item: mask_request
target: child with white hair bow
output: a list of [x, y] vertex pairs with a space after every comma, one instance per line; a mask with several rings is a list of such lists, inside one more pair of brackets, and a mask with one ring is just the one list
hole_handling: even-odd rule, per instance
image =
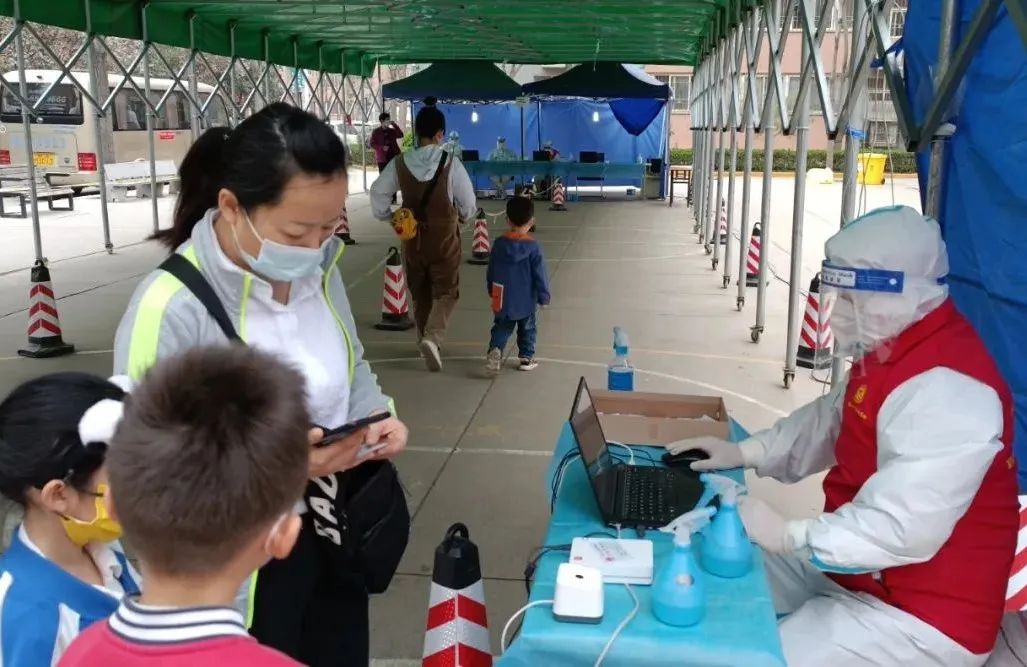
[[55, 664], [74, 638], [90, 624], [106, 619], [117, 607], [122, 596], [139, 594], [139, 576], [131, 567], [117, 541], [122, 529], [108, 512], [105, 501], [107, 479], [104, 464], [107, 448], [120, 420], [128, 385], [127, 378], [104, 379], [84, 373], [66, 372], [46, 375], [19, 385], [0, 404], [0, 494], [24, 508], [24, 520], [16, 530], [9, 548], [0, 558], [0, 649], [4, 666]]

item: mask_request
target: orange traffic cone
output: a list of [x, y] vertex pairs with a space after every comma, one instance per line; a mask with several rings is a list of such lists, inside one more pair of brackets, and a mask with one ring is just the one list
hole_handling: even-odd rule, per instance
[[469, 532], [465, 525], [458, 523], [451, 526], [435, 553], [422, 662], [422, 667], [491, 667], [493, 663], [490, 646], [485, 599], [477, 547], [469, 538]]
[[555, 180], [553, 186], [551, 211], [566, 211], [565, 202], [565, 196], [566, 198], [564, 187], [559, 180]]
[[759, 280], [759, 262], [761, 250], [761, 239], [760, 222], [755, 222], [753, 228], [747, 255], [746, 272], [746, 286], [751, 287], [758, 286]]
[[1019, 495], [1019, 522], [1020, 530], [1018, 536], [1014, 561], [1010, 574], [1010, 578], [1007, 586], [1006, 603], [1005, 611], [1009, 613], [1015, 613], [1027, 610], [1027, 530], [1023, 530], [1027, 527], [1027, 495]]
[[339, 224], [334, 234], [343, 241], [345, 245], [355, 245], [357, 242], [351, 237], [347, 211], [344, 206]]
[[797, 354], [797, 366], [818, 370], [831, 367], [831, 346], [833, 342], [833, 336], [829, 325], [830, 305], [822, 302], [819, 291], [820, 283], [820, 277], [818, 273], [813, 278], [810, 284]]
[[409, 315], [409, 310], [405, 275], [399, 251], [396, 247], [390, 247], [385, 266], [384, 279], [382, 317], [380, 322], [375, 325], [375, 329], [393, 331], [406, 331], [415, 326]]
[[74, 352], [74, 345], [63, 341], [55, 297], [49, 272], [42, 260], [38, 260], [31, 270], [31, 280], [29, 317], [27, 333], [28, 337], [28, 346], [17, 351], [20, 356], [32, 358], [46, 358], [66, 355]]
[[475, 222], [472, 246], [472, 255], [468, 263], [476, 265], [486, 265], [489, 261], [491, 246], [487, 220], [483, 210], [479, 208]]

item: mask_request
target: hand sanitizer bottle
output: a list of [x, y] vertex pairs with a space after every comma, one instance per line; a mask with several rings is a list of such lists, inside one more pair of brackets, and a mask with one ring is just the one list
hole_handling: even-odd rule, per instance
[[661, 568], [653, 582], [652, 597], [652, 610], [655, 617], [665, 624], [680, 627], [692, 626], [700, 622], [705, 614], [705, 598], [702, 575], [692, 552], [691, 535], [706, 526], [717, 510], [711, 507], [704, 507], [682, 515], [660, 530], [674, 534], [674, 546], [669, 561]]
[[704, 532], [700, 550], [700, 562], [706, 571], [717, 576], [728, 578], [742, 577], [751, 570], [753, 559], [753, 548], [737, 510], [737, 498], [745, 490], [743, 486], [729, 477], [720, 474], [704, 473], [699, 478], [706, 486], [720, 496], [720, 508], [708, 529]]
[[615, 356], [608, 366], [608, 389], [612, 391], [634, 391], [634, 370], [628, 357], [629, 351], [629, 344], [627, 335], [620, 326], [614, 328], [614, 334], [613, 347]]

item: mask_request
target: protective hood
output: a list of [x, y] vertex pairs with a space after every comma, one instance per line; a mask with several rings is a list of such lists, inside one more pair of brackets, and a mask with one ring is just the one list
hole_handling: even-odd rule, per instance
[[509, 235], [503, 237], [512, 241], [508, 243], [493, 244], [492, 253], [496, 259], [509, 263], [516, 263], [528, 260], [532, 254], [534, 244], [529, 241], [533, 240], [529, 237], [517, 237]]
[[434, 175], [444, 151], [442, 146], [432, 144], [427, 146], [416, 148], [403, 154], [403, 160], [406, 167], [417, 180], [423, 182], [430, 181]]
[[834, 301], [831, 313], [831, 327], [841, 353], [856, 354], [878, 348], [941, 305], [948, 296], [948, 287], [943, 283], [948, 271], [947, 251], [937, 222], [906, 206], [893, 206], [874, 210], [854, 220], [827, 241], [821, 281], [826, 295]]

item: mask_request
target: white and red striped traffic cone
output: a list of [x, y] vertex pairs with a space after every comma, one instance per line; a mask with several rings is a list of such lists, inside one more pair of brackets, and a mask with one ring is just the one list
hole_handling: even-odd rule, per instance
[[833, 341], [833, 335], [829, 323], [831, 304], [825, 302], [819, 293], [820, 283], [820, 277], [818, 273], [811, 281], [808, 294], [797, 353], [797, 366], [817, 370], [831, 367], [831, 348]]
[[472, 255], [468, 260], [468, 264], [481, 265], [485, 265], [489, 263], [491, 247], [487, 219], [484, 212], [480, 207], [477, 213], [475, 222], [472, 246]]
[[753, 228], [747, 254], [746, 271], [746, 286], [751, 287], [758, 286], [759, 280], [759, 262], [761, 250], [761, 237], [760, 222], [755, 222]]
[[351, 237], [350, 228], [348, 217], [348, 212], [344, 206], [339, 224], [334, 234], [343, 241], [346, 246], [355, 245], [357, 242]]
[[399, 250], [395, 247], [389, 247], [384, 274], [382, 317], [380, 322], [375, 325], [375, 329], [391, 331], [405, 331], [411, 329], [415, 323], [410, 319], [405, 275]]
[[1019, 495], [1019, 529], [1014, 560], [1011, 570], [1007, 590], [1005, 611], [1010, 612], [1019, 612], [1027, 610], [1027, 495]]
[[28, 346], [17, 351], [20, 356], [32, 358], [45, 358], [66, 355], [74, 352], [74, 345], [63, 341], [55, 296], [52, 287], [50, 274], [43, 261], [37, 260], [31, 271], [30, 307], [27, 333], [28, 337]]
[[719, 241], [721, 245], [726, 245], [728, 242], [727, 215], [726, 204], [722, 200], [722, 203], [719, 212]]
[[566, 211], [565, 201], [566, 197], [564, 186], [560, 180], [556, 179], [553, 184], [552, 197], [551, 196], [552, 203], [550, 207], [550, 211]]
[[466, 525], [458, 523], [451, 526], [435, 553], [422, 662], [422, 667], [491, 667], [493, 663], [487, 620], [487, 613], [477, 546], [470, 539]]

